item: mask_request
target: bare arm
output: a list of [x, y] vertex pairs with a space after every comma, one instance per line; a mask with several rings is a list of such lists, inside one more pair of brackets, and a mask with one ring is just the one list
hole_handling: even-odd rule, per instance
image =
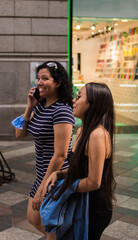
[[97, 129], [91, 133], [88, 145], [88, 157], [89, 161], [88, 168], [88, 177], [85, 178], [80, 181], [78, 185], [77, 192], [87, 192], [99, 189], [99, 188], [101, 184], [102, 177], [104, 164], [106, 152], [105, 145], [105, 137], [104, 133], [102, 129], [99, 128]]
[[62, 166], [66, 157], [67, 157], [68, 149], [72, 133], [72, 125], [68, 123], [62, 123], [54, 125], [54, 154], [50, 162], [45, 175], [35, 195], [33, 203], [33, 209], [35, 210], [39, 210], [39, 208], [37, 206], [36, 202], [38, 202], [38, 198], [40, 201], [40, 197], [42, 194], [43, 189], [46, 182], [46, 181], [50, 175], [52, 173], [61, 169]]
[[66, 157], [67, 157], [68, 150], [71, 137], [72, 133], [72, 125], [68, 123], [62, 123], [54, 125], [54, 154], [51, 160], [47, 170], [46, 174], [44, 178], [44, 182], [52, 172], [60, 169], [62, 166]]

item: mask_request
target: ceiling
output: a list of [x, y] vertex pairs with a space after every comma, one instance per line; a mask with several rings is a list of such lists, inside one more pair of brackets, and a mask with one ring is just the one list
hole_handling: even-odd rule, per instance
[[[126, 20], [127, 19], [121, 19], [115, 18], [111, 19], [107, 18], [95, 18], [73, 17], [73, 36], [81, 38], [88, 38], [88, 37], [97, 33], [99, 33], [100, 29], [102, 32], [106, 32], [107, 28], [106, 28], [107, 26], [112, 28], [112, 31], [118, 31], [126, 26], [127, 26], [127, 28], [135, 25], [138, 26], [138, 21], [130, 19]], [[93, 25], [95, 25], [95, 30], [92, 30], [91, 27]], [[80, 29], [79, 30], [77, 29], [76, 28], [77, 25], [80, 25]], [[126, 21], [128, 22], [125, 22]]]

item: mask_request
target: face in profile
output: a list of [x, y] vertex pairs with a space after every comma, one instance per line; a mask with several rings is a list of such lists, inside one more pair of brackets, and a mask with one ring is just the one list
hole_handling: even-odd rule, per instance
[[83, 87], [82, 87], [80, 91], [78, 93], [76, 97], [76, 98], [73, 99], [73, 113], [74, 117], [81, 118], [79, 119], [83, 120], [84, 116], [90, 105], [88, 101], [87, 102], [86, 86], [85, 86]]

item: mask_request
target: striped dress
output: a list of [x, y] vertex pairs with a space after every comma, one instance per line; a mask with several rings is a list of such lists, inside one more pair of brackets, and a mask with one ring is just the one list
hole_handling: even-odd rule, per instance
[[[34, 197], [36, 192], [44, 177], [50, 161], [52, 157], [54, 154], [54, 131], [53, 127], [55, 124], [64, 123], [69, 123], [73, 125], [74, 128], [74, 118], [72, 113], [72, 109], [69, 105], [65, 105], [59, 101], [57, 101], [48, 107], [45, 107], [44, 104], [40, 103], [35, 107], [34, 111], [34, 115], [30, 122], [29, 123], [27, 128], [28, 132], [31, 136], [33, 136], [35, 142], [36, 160], [36, 179], [32, 188], [29, 194], [32, 198]], [[62, 169], [68, 168], [68, 164], [67, 157], [63, 164]], [[69, 146], [68, 153], [69, 154], [71, 150], [71, 146], [72, 138], [71, 138]]]

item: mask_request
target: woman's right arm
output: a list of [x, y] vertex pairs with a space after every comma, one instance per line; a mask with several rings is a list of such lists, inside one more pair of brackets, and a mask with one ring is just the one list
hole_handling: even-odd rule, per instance
[[23, 116], [25, 120], [25, 124], [23, 128], [24, 129], [20, 129], [16, 128], [15, 133], [16, 138], [20, 138], [24, 137], [28, 135], [27, 129], [28, 121], [30, 121], [32, 118], [34, 113], [32, 111], [34, 108], [38, 103], [38, 102], [33, 96], [33, 92], [34, 94], [35, 87], [34, 87], [30, 89], [28, 96], [28, 103], [24, 113], [22, 116]]

